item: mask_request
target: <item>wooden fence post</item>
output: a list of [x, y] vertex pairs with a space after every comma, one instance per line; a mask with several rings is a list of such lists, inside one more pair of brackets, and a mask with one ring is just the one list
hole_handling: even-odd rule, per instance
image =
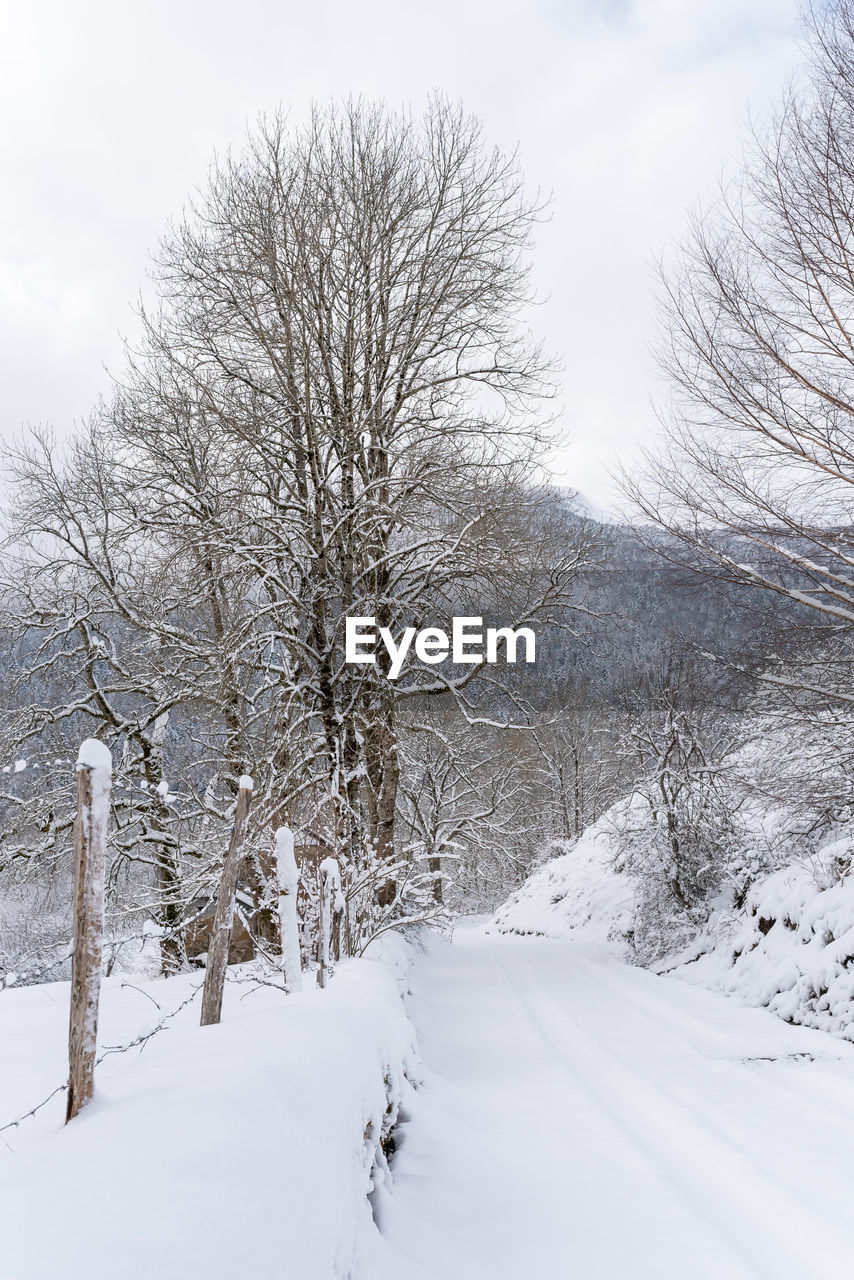
[[302, 977], [297, 909], [298, 873], [294, 851], [294, 836], [286, 826], [277, 828], [275, 835], [275, 859], [279, 896], [279, 910], [282, 964], [285, 986], [290, 993], [302, 990]]
[[69, 1079], [67, 1095], [66, 1123], [76, 1116], [93, 1095], [102, 955], [107, 830], [109, 821], [112, 762], [110, 752], [106, 745], [94, 739], [87, 739], [81, 745], [76, 766], [77, 802], [73, 833], [74, 865], [71, 1000], [69, 1027]]
[[339, 962], [345, 953], [345, 924], [346, 902], [343, 891], [343, 887], [339, 881], [332, 905], [332, 957], [334, 961]]
[[330, 946], [331, 942], [333, 913], [338, 911], [341, 894], [341, 883], [339, 866], [336, 858], [328, 857], [320, 865], [320, 925], [318, 951], [318, 968], [317, 979], [319, 987], [326, 988], [330, 966]]
[[234, 826], [220, 881], [205, 973], [200, 1025], [218, 1024], [220, 1020], [230, 941], [235, 905], [238, 879], [253, 787], [253, 780], [245, 775], [240, 778]]

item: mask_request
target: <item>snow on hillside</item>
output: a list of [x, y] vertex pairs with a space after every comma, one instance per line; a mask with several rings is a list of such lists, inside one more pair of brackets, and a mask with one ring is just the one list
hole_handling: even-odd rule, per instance
[[541, 935], [559, 938], [573, 931], [592, 941], [625, 941], [632, 931], [635, 905], [635, 888], [632, 880], [614, 869], [615, 811], [626, 807], [623, 801], [586, 831], [574, 846], [556, 841], [554, 847], [568, 850], [539, 868], [496, 912], [492, 926], [497, 932]]
[[[756, 879], [738, 908], [730, 891], [720, 894], [706, 922], [697, 927], [689, 944], [659, 957], [651, 968], [740, 997], [753, 1005], [766, 1006], [785, 1020], [828, 1031], [854, 1040], [854, 875], [844, 874], [851, 841], [836, 838], [822, 847], [810, 862], [796, 863]], [[630, 954], [639, 897], [637, 882], [616, 868], [616, 830], [628, 809], [624, 800], [586, 831], [574, 847], [538, 868], [495, 914], [491, 928], [502, 933], [539, 934], [557, 938], [572, 935], [598, 941], [616, 942]]]
[[[200, 1028], [198, 994], [143, 1048], [109, 1056], [97, 1067], [95, 1100], [65, 1128], [62, 1094], [35, 1116], [0, 1134], [0, 1200], [5, 1214], [0, 1274], [15, 1280], [42, 1280], [85, 1275], [88, 1280], [185, 1280], [192, 1276], [293, 1275], [306, 1280], [352, 1275], [367, 1237], [374, 1229], [367, 1193], [386, 1175], [381, 1143], [417, 1070], [412, 1027], [404, 1008], [409, 948], [397, 937], [386, 937], [369, 958], [342, 962], [329, 988], [293, 995], [253, 981], [249, 968], [231, 969], [221, 1025]], [[65, 1077], [68, 983], [8, 990], [0, 998], [0, 1126], [27, 1111]], [[150, 1029], [199, 989], [200, 975], [184, 975], [163, 981], [108, 979], [103, 985], [100, 1048], [127, 1043]]]
[[674, 975], [739, 996], [756, 1005], [765, 1005], [784, 1019], [854, 1039], [854, 877], [823, 885], [811, 867], [795, 865], [767, 876], [753, 886], [741, 911], [721, 906], [690, 948], [664, 963]]

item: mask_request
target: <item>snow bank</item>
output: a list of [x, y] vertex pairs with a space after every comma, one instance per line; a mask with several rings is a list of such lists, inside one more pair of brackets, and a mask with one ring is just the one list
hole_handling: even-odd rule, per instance
[[623, 801], [584, 833], [574, 847], [540, 867], [497, 911], [490, 929], [500, 932], [563, 937], [572, 930], [592, 941], [626, 941], [632, 932], [635, 906], [635, 888], [632, 879], [614, 870], [614, 825], [618, 810], [626, 806]]
[[[846, 865], [851, 841], [837, 838], [820, 848], [811, 864], [796, 863], [756, 879], [740, 908], [734, 905], [731, 892], [722, 892], [704, 926], [693, 929], [690, 943], [661, 957], [649, 967], [738, 997], [755, 1006], [765, 1006], [788, 1021], [820, 1029], [854, 1040], [854, 873], [841, 878], [827, 869]], [[574, 936], [590, 941], [618, 943], [631, 956], [640, 900], [636, 881], [617, 867], [615, 831], [627, 811], [624, 800], [585, 832], [574, 848], [540, 867], [497, 911], [489, 928], [502, 933], [537, 934], [555, 938]]]
[[[290, 995], [252, 981], [251, 966], [229, 970], [222, 1024], [200, 1029], [198, 995], [144, 1049], [107, 1057], [96, 1070], [96, 1099], [65, 1129], [62, 1095], [19, 1128], [5, 1131], [0, 1142], [0, 1198], [4, 1211], [2, 1275], [24, 1280], [85, 1276], [87, 1280], [186, 1280], [189, 1276], [288, 1275], [313, 1280], [355, 1276], [366, 1240], [375, 1231], [367, 1196], [385, 1169], [382, 1146], [416, 1069], [413, 1033], [402, 999], [407, 987], [408, 948], [390, 935], [365, 958], [343, 962], [327, 990]], [[0, 997], [0, 1125], [29, 1109], [66, 1076], [68, 983], [9, 990]], [[103, 982], [100, 1048], [128, 1042], [158, 1023], [201, 986], [198, 974], [130, 985], [115, 978]]]
[[742, 912], [724, 907], [714, 914], [707, 929], [698, 935], [690, 949], [664, 962], [669, 973], [739, 996], [754, 1005], [764, 1005], [785, 1019], [854, 1039], [854, 878], [850, 877], [830, 885], [821, 885], [811, 867], [793, 866], [769, 875], [752, 886]]

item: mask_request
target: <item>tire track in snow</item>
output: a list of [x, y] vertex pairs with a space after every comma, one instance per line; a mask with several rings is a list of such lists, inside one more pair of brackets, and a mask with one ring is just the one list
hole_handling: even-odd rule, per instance
[[536, 965], [516, 950], [511, 963], [501, 957], [506, 980], [544, 1040], [601, 1110], [605, 1111], [704, 1223], [727, 1241], [737, 1256], [749, 1261], [757, 1276], [778, 1280], [783, 1276], [804, 1277], [833, 1274], [850, 1250], [852, 1241], [837, 1237], [828, 1221], [806, 1209], [790, 1190], [749, 1160], [724, 1135], [698, 1120], [691, 1109], [626, 1065], [612, 1047], [593, 1037], [542, 986], [543, 974], [550, 971], [549, 961]]
[[[611, 960], [599, 962], [584, 953], [573, 957], [574, 964], [594, 974], [596, 983], [607, 987], [625, 999], [626, 988], [630, 986], [632, 1012], [646, 1018], [650, 1026], [664, 1025], [673, 1039], [679, 1042], [701, 1063], [712, 1063], [731, 1073], [755, 1092], [758, 1100], [766, 1099], [770, 1092], [797, 1102], [801, 1110], [805, 1107], [823, 1120], [829, 1119], [836, 1130], [843, 1119], [854, 1124], [854, 1093], [837, 1077], [823, 1075], [820, 1081], [822, 1090], [832, 1092], [834, 1101], [816, 1095], [814, 1081], [804, 1073], [797, 1088], [792, 1082], [766, 1072], [760, 1076], [747, 1065], [785, 1063], [792, 1055], [733, 1054], [733, 1030], [725, 1031], [682, 1007], [676, 1012], [671, 1001], [654, 991], [652, 984], [678, 981]], [[831, 1051], [815, 1052], [813, 1060], [818, 1063], [845, 1063], [854, 1067], [854, 1047], [842, 1040], [832, 1042]], [[826, 1037], [815, 1029], [784, 1024], [804, 1036], [803, 1044], [816, 1048]], [[734, 1010], [750, 1017], [761, 1012], [769, 1017], [776, 1017], [715, 990], [714, 995], [730, 1001]], [[698, 991], [692, 984], [686, 983], [686, 994]]]

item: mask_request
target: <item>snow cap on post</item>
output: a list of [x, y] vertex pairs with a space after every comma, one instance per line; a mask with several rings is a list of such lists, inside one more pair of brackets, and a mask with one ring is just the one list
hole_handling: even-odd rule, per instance
[[88, 738], [81, 743], [76, 764], [76, 769], [89, 768], [101, 772], [105, 772], [108, 777], [112, 777], [112, 759], [110, 750], [105, 744], [95, 738]]
[[252, 777], [244, 774], [239, 779], [238, 785], [240, 790], [254, 791], [254, 783]]

